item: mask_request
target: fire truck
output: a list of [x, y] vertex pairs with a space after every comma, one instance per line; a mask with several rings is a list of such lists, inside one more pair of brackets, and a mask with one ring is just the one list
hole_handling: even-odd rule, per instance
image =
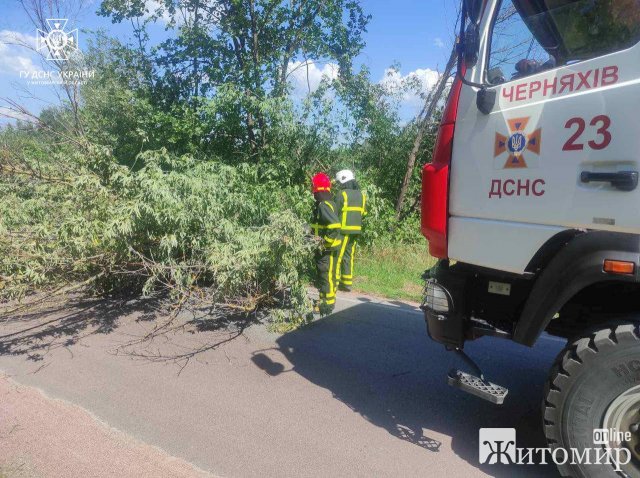
[[[609, 463], [583, 463], [570, 459], [558, 465], [562, 476], [589, 477], [640, 476], [640, 191], [637, 187], [640, 168], [640, 6], [639, 0], [463, 0], [458, 44], [458, 69], [444, 108], [431, 163], [423, 167], [421, 231], [428, 241], [430, 253], [440, 261], [425, 273], [424, 310], [429, 336], [466, 361], [465, 371], [450, 370], [447, 381], [453, 386], [501, 405], [506, 398], [508, 384], [493, 384], [464, 350], [465, 342], [491, 335], [532, 347], [544, 333], [568, 340], [551, 369], [542, 399], [542, 425], [551, 450], [624, 449], [628, 458], [619, 471]], [[603, 443], [594, 443], [594, 430], [614, 430]]]

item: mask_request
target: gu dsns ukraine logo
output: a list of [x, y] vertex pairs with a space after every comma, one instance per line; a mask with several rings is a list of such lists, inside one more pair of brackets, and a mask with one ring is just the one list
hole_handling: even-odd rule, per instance
[[[496, 132], [495, 136], [494, 153], [494, 169], [526, 168], [537, 167], [541, 145], [541, 128], [536, 129], [530, 133], [527, 132], [527, 127], [531, 117], [524, 117], [507, 120], [509, 131], [508, 137]], [[508, 153], [508, 156], [503, 164], [503, 153]]]
[[66, 32], [65, 28], [68, 22], [68, 19], [46, 19], [48, 29], [45, 31], [37, 29], [37, 50], [42, 50], [46, 48], [47, 55], [46, 59], [52, 61], [64, 61], [69, 60], [69, 54], [78, 49], [78, 29]]

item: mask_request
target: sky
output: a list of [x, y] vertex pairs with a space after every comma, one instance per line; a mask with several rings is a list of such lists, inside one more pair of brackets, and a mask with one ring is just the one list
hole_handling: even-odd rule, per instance
[[[434, 84], [437, 79], [437, 70], [444, 67], [454, 36], [453, 29], [456, 13], [456, 0], [362, 0], [363, 9], [372, 16], [365, 36], [366, 46], [361, 54], [356, 58], [354, 66], [366, 65], [370, 69], [372, 81], [393, 85], [415, 75], [423, 81], [425, 90]], [[47, 105], [55, 104], [59, 101], [51, 86], [30, 84], [24, 72], [49, 69], [45, 62], [27, 48], [14, 45], [16, 39], [36, 47], [36, 31], [17, 0], [0, 0], [0, 99], [15, 101], [26, 106], [35, 113]], [[129, 25], [113, 25], [110, 20], [96, 14], [101, 0], [89, 0], [74, 22], [66, 25], [65, 32], [77, 28], [80, 48], [84, 46], [94, 30], [104, 29], [121, 40], [127, 39], [131, 33]], [[319, 82], [322, 75], [333, 77], [336, 73], [334, 65], [314, 64], [309, 69], [312, 89]], [[412, 117], [420, 107], [421, 101], [414, 95], [407, 95], [403, 100], [402, 115], [408, 118]], [[300, 96], [307, 90], [306, 67], [291, 75], [295, 90]], [[393, 65], [400, 65], [399, 73], [389, 74], [387, 69]], [[151, 31], [152, 38], [162, 36], [162, 28], [159, 24], [156, 31]], [[83, 0], [67, 0], [78, 3]]]

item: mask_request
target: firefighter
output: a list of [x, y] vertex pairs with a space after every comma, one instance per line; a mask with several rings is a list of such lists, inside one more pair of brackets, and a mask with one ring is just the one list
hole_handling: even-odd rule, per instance
[[321, 240], [321, 247], [317, 252], [315, 258], [317, 273], [317, 286], [319, 293], [319, 300], [314, 307], [314, 311], [324, 315], [331, 313], [334, 308], [337, 285], [335, 281], [337, 275], [338, 259], [342, 238], [340, 231], [341, 226], [336, 206], [331, 193], [331, 182], [329, 176], [323, 173], [318, 173], [312, 177], [312, 188], [315, 200], [311, 225], [314, 232]]
[[341, 170], [336, 174], [336, 178], [342, 189], [337, 192], [335, 200], [340, 214], [341, 232], [343, 238], [338, 259], [340, 266], [337, 270], [336, 280], [340, 289], [349, 292], [353, 283], [355, 250], [357, 243], [362, 231], [363, 217], [367, 215], [366, 204], [366, 196], [360, 189], [352, 170]]

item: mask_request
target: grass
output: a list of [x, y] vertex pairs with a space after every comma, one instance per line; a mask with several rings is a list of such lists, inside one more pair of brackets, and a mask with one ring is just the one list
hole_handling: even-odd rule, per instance
[[391, 299], [401, 299], [419, 302], [424, 284], [421, 277], [424, 271], [434, 265], [437, 260], [429, 256], [426, 243], [415, 245], [404, 245], [404, 244], [363, 248], [356, 252], [354, 290]]

